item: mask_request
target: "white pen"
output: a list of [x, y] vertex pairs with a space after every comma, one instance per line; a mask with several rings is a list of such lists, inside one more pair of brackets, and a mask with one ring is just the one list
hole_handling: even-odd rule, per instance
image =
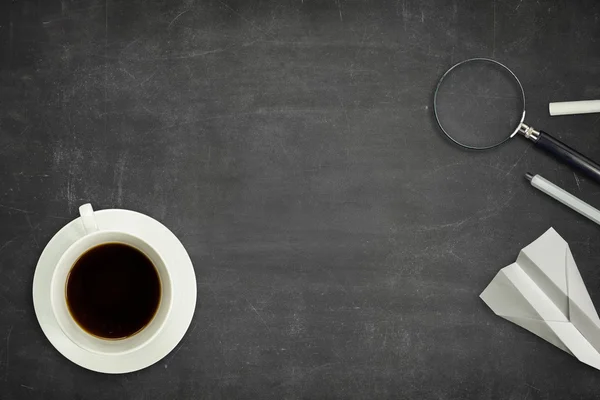
[[539, 175], [533, 175], [528, 172], [525, 176], [530, 181], [532, 186], [545, 193], [551, 197], [591, 220], [600, 225], [600, 211], [593, 207], [544, 178]]

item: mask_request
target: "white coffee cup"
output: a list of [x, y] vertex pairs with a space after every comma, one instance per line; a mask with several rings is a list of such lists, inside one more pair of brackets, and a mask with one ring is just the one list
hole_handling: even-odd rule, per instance
[[[166, 264], [157, 251], [150, 245], [139, 237], [123, 231], [105, 230], [98, 229], [91, 204], [84, 204], [79, 209], [85, 234], [71, 245], [61, 257], [53, 274], [51, 282], [51, 304], [54, 315], [61, 329], [70, 340], [80, 347], [88, 351], [105, 355], [118, 355], [128, 353], [141, 348], [149, 343], [158, 335], [165, 325], [172, 306], [172, 282]], [[89, 333], [79, 326], [70, 313], [67, 305], [66, 288], [67, 279], [72, 268], [78, 259], [91, 248], [106, 243], [122, 243], [133, 247], [145, 254], [152, 262], [158, 273], [161, 283], [161, 297], [158, 309], [153, 318], [144, 328], [137, 333], [129, 337], [121, 339], [108, 339], [100, 338]]]

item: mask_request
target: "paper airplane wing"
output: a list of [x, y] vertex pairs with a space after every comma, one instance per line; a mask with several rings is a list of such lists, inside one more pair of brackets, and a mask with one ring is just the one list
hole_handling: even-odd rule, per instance
[[600, 370], [600, 320], [577, 268], [567, 243], [551, 228], [539, 238], [521, 251], [516, 262], [502, 269], [483, 292], [480, 297], [496, 314], [530, 331], [589, 365]]

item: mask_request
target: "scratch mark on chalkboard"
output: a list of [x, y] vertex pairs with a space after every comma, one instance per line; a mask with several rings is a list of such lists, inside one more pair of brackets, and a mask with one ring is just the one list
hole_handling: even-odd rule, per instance
[[[105, 0], [105, 35], [105, 39], [107, 39], [107, 35], [108, 25], [107, 20], [108, 22], [108, 0]], [[107, 43], [105, 40], [105, 47]]]
[[190, 11], [189, 9], [187, 10], [185, 10], [177, 15], [169, 24], [167, 29], [170, 29], [174, 22], [178, 19], [184, 14]]
[[520, 0], [518, 4], [514, 10], [515, 11], [517, 11], [520, 7], [522, 3], [523, 0]]
[[459, 228], [465, 223], [469, 221], [474, 217], [471, 216], [455, 222], [443, 224], [439, 224], [427, 226], [422, 226], [424, 227], [419, 228], [419, 231], [434, 231], [441, 230], [447, 228]]
[[339, 17], [341, 22], [343, 22], [343, 17], [342, 13], [341, 0], [336, 0], [336, 3], [338, 7]]
[[579, 179], [575, 173], [573, 171], [573, 175], [575, 179], [577, 186], [579, 190], [580, 192], [581, 190], [580, 183]]
[[498, 167], [491, 164], [491, 163], [489, 164], [482, 164], [482, 166], [487, 167], [496, 171], [505, 175], [506, 171]]
[[[86, 6], [78, 8], [73, 8], [66, 10], [67, 7], [64, 7], [64, 3], [65, 2], [61, 1], [61, 16], [59, 17], [48, 20], [41, 22], [45, 25], [55, 22], [60, 21], [69, 20], [77, 18], [74, 14], [83, 12], [95, 9], [105, 7], [102, 4]], [[65, 10], [71, 12], [71, 15], [65, 15]]]
[[[185, 344], [182, 344], [171, 354], [169, 358], [169, 363], [184, 346], [185, 348]], [[165, 368], [169, 367], [168, 366], [168, 362], [165, 363]]]
[[67, 179], [67, 204], [69, 213], [72, 209], [75, 201], [75, 199], [72, 188], [72, 171], [70, 167]]
[[43, 21], [43, 25], [45, 25], [58, 21], [69, 19], [72, 18], [69, 16], [65, 16], [67, 17], [62, 17], [46, 21]]
[[[178, 55], [173, 56], [173, 55], [168, 56], [147, 58], [143, 57], [137, 58], [126, 58], [126, 60], [124, 61], [139, 62], [170, 60], [185, 59], [197, 57], [201, 57], [210, 54], [224, 52], [235, 46], [229, 46], [229, 47], [218, 49], [201, 52], [194, 52]], [[107, 55], [91, 54], [93, 55], [107, 60], [111, 59], [121, 61], [122, 56], [116, 57], [110, 57]], [[255, 41], [249, 44], [257, 42]]]
[[8, 304], [11, 308], [14, 308], [14, 306], [10, 300], [4, 296], [5, 295], [0, 294], [0, 298], [7, 302]]
[[11, 11], [9, 14], [10, 21], [9, 22], [9, 53], [10, 59], [12, 59], [13, 51], [14, 33], [14, 29], [12, 18], [13, 13]]
[[249, 301], [245, 296], [244, 298], [248, 304], [256, 314], [257, 315], [259, 319], [267, 329], [270, 333], [271, 331], [270, 329], [261, 315], [257, 310]]
[[154, 113], [144, 105], [142, 104], [140, 105], [148, 114], [153, 115], [154, 115]]
[[208, 172], [210, 168], [211, 156], [211, 147], [212, 146], [208, 145], [207, 158], [205, 164], [205, 171]]
[[26, 385], [21, 384], [20, 386], [22, 387], [33, 391], [35, 389], [31, 387]]
[[63, 217], [59, 216], [49, 215], [47, 217], [49, 218], [63, 220], [70, 220], [70, 218]]
[[136, 43], [140, 41], [141, 38], [136, 38], [127, 44], [121, 51], [121, 53], [122, 53], [130, 47]]
[[[199, 324], [195, 323], [194, 324], [191, 329], [186, 333], [187, 337], [191, 337], [193, 333], [196, 329], [198, 325]], [[214, 325], [212, 323], [207, 327], [213, 327]]]
[[25, 217], [28, 224], [31, 230], [31, 236], [36, 246], [36, 248], [39, 248], [40, 247], [38, 242], [37, 242], [35, 230], [41, 225], [39, 224], [38, 224], [34, 227], [31, 222], [28, 214], [25, 214]]
[[263, 34], [264, 35], [269, 37], [268, 32], [263, 31], [263, 30], [258, 27], [253, 23], [236, 10], [223, 1], [222, 0], [218, 0], [221, 4], [238, 16], [243, 20], [248, 23], [255, 29]]
[[158, 59], [162, 60], [186, 59], [198, 57], [202, 57], [206, 55], [223, 52], [227, 49], [222, 48], [221, 49], [217, 49], [201, 52], [193, 52], [188, 54], [177, 56], [172, 56], [161, 58]]
[[502, 202], [501, 202], [496, 206], [489, 209], [483, 210], [481, 212], [477, 212], [476, 215], [482, 214], [476, 218], [479, 221], [483, 221], [490, 218], [491, 217], [496, 215], [502, 211], [504, 209], [509, 206], [512, 200], [516, 195], [516, 193], [512, 193], [512, 195], [506, 200]]
[[496, 56], [495, 55], [496, 43], [496, 2], [497, 1], [493, 0], [493, 27], [492, 25], [493, 30], [492, 57]]
[[384, 349], [386, 348], [388, 333], [388, 326], [386, 325], [384, 334], [384, 338], [382, 344], [382, 349]]
[[[364, 30], [360, 43], [359, 43], [357, 51], [355, 55], [355, 59], [357, 58], [361, 51], [363, 49], [367, 34], [367, 26], [365, 26]], [[351, 64], [351, 68], [353, 71], [353, 64]]]
[[15, 241], [19, 236], [15, 237], [11, 239], [6, 242], [1, 246], [0, 247], [0, 251], [1, 251], [7, 246], [11, 243]]
[[[408, 14], [406, 4], [406, 0], [402, 0], [402, 9], [401, 14], [403, 22], [403, 28], [406, 32], [407, 29], [408, 21]], [[398, 16], [398, 5], [400, 2], [400, 0], [398, 0], [396, 4], [396, 13]]]
[[104, 53], [105, 57], [104, 74], [105, 79], [104, 96], [104, 132], [106, 136], [108, 125], [107, 102], [108, 73], [108, 63], [106, 60], [108, 53], [108, 0], [105, 0], [105, 40]]
[[6, 342], [6, 358], [5, 375], [5, 379], [3, 380], [7, 381], [8, 374], [9, 370], [9, 354], [10, 338], [13, 328], [13, 326], [11, 326], [8, 332]]
[[305, 329], [304, 324], [304, 319], [295, 312], [294, 313], [289, 328], [289, 334], [292, 336], [297, 336], [301, 334]]
[[17, 173], [13, 173], [13, 176], [16, 176], [30, 178], [47, 178], [51, 176], [48, 174], [27, 174], [23, 172], [19, 172]]
[[288, 153], [282, 141], [283, 140], [277, 140], [278, 143], [281, 148], [283, 153], [288, 160], [289, 161], [291, 162], [292, 161], [291, 158]]
[[541, 390], [537, 388], [532, 385], [531, 385], [527, 383], [525, 383], [526, 387], [527, 385], [528, 387], [533, 389], [539, 392]]
[[345, 105], [343, 99], [344, 98], [340, 95], [338, 98], [342, 111], [343, 111], [346, 128], [346, 135], [349, 135], [350, 130], [350, 126], [348, 116]]
[[124, 72], [128, 75], [135, 80], [136, 80], [135, 76], [128, 71], [128, 70], [123, 67], [121, 67], [120, 70]]
[[30, 213], [29, 211], [21, 209], [14, 207], [8, 206], [1, 204], [0, 203], [0, 207], [3, 208], [14, 211], [16, 211], [24, 213]]
[[448, 250], [448, 253], [460, 261], [464, 261], [464, 259], [454, 253], [453, 249], [452, 248]]
[[140, 83], [140, 87], [141, 87], [156, 75], [157, 71], [155, 71], [151, 74], [144, 80]]
[[27, 125], [19, 134], [19, 136], [23, 135], [30, 127], [30, 125]]
[[31, 229], [33, 230], [34, 229], [32, 224], [31, 223], [30, 219], [28, 215], [29, 214], [25, 214], [26, 221]]
[[528, 146], [522, 154], [517, 160], [506, 173], [505, 176], [506, 177], [508, 176], [519, 163], [523, 158], [531, 146]]
[[121, 154], [117, 163], [115, 171], [115, 176], [117, 191], [117, 195], [116, 204], [120, 206], [122, 205], [123, 180], [123, 173], [125, 169], [125, 165], [127, 157], [127, 151]]

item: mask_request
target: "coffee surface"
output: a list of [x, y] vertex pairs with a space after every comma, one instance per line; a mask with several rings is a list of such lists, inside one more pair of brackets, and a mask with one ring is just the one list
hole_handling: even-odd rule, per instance
[[69, 311], [79, 326], [89, 333], [102, 338], [113, 339], [125, 338], [133, 335], [148, 325], [153, 318], [159, 306], [161, 297], [161, 285], [158, 273], [152, 262], [145, 254], [133, 247], [122, 243], [106, 243], [92, 248], [82, 255], [74, 264], [69, 274], [66, 287], [66, 297]]

